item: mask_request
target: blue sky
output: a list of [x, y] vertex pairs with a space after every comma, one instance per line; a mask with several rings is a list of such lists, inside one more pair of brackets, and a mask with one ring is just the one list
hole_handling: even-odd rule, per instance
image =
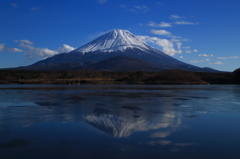
[[43, 59], [63, 52], [67, 52], [79, 47], [89, 42], [100, 35], [114, 29], [123, 29], [128, 30], [150, 45], [181, 61], [202, 67], [209, 67], [224, 71], [233, 71], [240, 67], [240, 0], [138, 0], [60, 0], [56, 1], [50, 0], [0, 0], [0, 16], [1, 20], [0, 27], [0, 68], [5, 68], [23, 66], [29, 65]]

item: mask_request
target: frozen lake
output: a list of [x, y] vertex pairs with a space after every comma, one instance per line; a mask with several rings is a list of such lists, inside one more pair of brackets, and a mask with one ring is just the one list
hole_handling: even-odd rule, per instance
[[54, 158], [60, 159], [63, 158], [71, 159], [88, 158], [107, 158], [111, 159], [116, 158], [126, 159], [139, 158], [149, 158], [206, 159], [239, 159], [240, 151], [240, 86], [234, 85], [86, 85], [82, 86], [52, 85], [0, 85], [0, 158], [8, 159], [17, 158], [29, 159]]

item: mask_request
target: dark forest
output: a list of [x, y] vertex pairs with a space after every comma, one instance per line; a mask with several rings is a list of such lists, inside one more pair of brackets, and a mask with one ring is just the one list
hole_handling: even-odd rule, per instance
[[149, 72], [142, 71], [118, 72], [106, 72], [86, 70], [64, 71], [37, 71], [15, 70], [0, 70], [0, 84], [240, 84], [240, 69], [236, 69], [234, 72], [222, 73], [217, 73], [195, 72], [188, 72], [174, 69], [174, 70], [163, 71]]

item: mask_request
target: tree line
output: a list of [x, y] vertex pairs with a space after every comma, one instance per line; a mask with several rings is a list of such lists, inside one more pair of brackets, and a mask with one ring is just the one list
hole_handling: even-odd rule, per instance
[[85, 70], [63, 71], [38, 71], [16, 70], [0, 70], [0, 84], [209, 84], [240, 84], [240, 68], [233, 72], [225, 73], [217, 73], [195, 72], [188, 72], [176, 69], [165, 71], [148, 72], [142, 71], [116, 72], [109, 72]]

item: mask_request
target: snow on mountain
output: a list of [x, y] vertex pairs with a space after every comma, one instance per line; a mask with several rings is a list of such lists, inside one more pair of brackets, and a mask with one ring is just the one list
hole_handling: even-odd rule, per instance
[[74, 52], [83, 52], [81, 53], [93, 52], [97, 51], [104, 52], [113, 52], [120, 51], [122, 52], [127, 49], [132, 49], [136, 48], [144, 51], [153, 50], [153, 48], [136, 38], [133, 34], [126, 30], [123, 30], [118, 29], [111, 31], [103, 35], [91, 42], [73, 51]]

